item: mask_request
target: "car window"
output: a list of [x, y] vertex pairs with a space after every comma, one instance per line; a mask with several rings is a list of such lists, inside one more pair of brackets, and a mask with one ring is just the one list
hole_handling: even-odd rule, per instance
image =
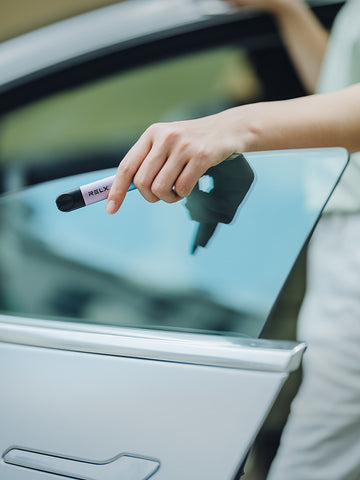
[[150, 204], [143, 199], [137, 190], [130, 191], [118, 214], [112, 216], [106, 215], [103, 201], [69, 212], [60, 212], [54, 202], [61, 193], [115, 173], [114, 169], [93, 172], [51, 181], [0, 197], [0, 218], [2, 234], [0, 240], [1, 289], [0, 302], [2, 312], [18, 315], [73, 320], [89, 323], [234, 334], [255, 337], [259, 336], [280, 291], [301, 249], [311, 232], [330, 193], [347, 161], [347, 152], [342, 149], [317, 149], [241, 154], [209, 170], [186, 200], [171, 205], [161, 202]]
[[[142, 327], [233, 333], [239, 335], [258, 336], [301, 248], [312, 229], [344, 165], [344, 154], [337, 152], [279, 153], [239, 155], [235, 163], [227, 162], [228, 171], [213, 172], [197, 187], [189, 198], [173, 206], [160, 203], [154, 206], [146, 203], [137, 191], [129, 192], [125, 206], [113, 219], [104, 214], [104, 205], [97, 204], [69, 213], [57, 211], [55, 198], [64, 191], [109, 175], [145, 128], [155, 122], [191, 118], [217, 112], [225, 108], [261, 98], [262, 85], [245, 50], [230, 44], [160, 61], [58, 93], [27, 105], [2, 117], [0, 127], [0, 165], [5, 193], [0, 200], [1, 237], [0, 242], [0, 309], [10, 314]], [[315, 182], [317, 195], [307, 195], [309, 179]], [[242, 191], [238, 188], [244, 178], [248, 180]], [[248, 174], [244, 176], [240, 167], [246, 165]], [[20, 188], [37, 183], [33, 188]]]
[[189, 54], [142, 67], [54, 95], [26, 106], [4, 117], [1, 123], [0, 135], [1, 163], [5, 172], [5, 182], [8, 188], [22, 183], [26, 184], [69, 174], [115, 166], [145, 129], [154, 122], [189, 118], [214, 113], [229, 106], [257, 99], [261, 91], [261, 85], [244, 50], [231, 46], [227, 46]]

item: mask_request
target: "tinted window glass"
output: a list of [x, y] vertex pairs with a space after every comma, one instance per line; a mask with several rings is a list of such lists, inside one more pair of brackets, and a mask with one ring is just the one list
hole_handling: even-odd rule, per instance
[[0, 200], [0, 217], [2, 233], [0, 241], [0, 260], [2, 281], [1, 296], [2, 311], [10, 313], [109, 324], [155, 328], [220, 332], [258, 336], [298, 254], [317, 220], [321, 210], [347, 161], [347, 153], [341, 149], [319, 149], [245, 154], [211, 169], [188, 199], [173, 205], [162, 203], [148, 204], [135, 189], [128, 193], [125, 203], [116, 216], [106, 216], [103, 201], [65, 214], [56, 208], [55, 200], [58, 195], [68, 190], [112, 174], [114, 170], [88, 173], [35, 186], [22, 192], [5, 195]]

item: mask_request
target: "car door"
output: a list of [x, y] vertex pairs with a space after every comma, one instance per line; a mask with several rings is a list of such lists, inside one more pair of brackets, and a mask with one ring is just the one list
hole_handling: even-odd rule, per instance
[[[116, 223], [106, 215], [100, 203], [67, 213], [56, 211], [55, 198], [62, 189], [111, 172], [107, 170], [53, 181], [3, 196], [0, 202], [2, 224], [1, 255], [3, 285], [0, 324], [0, 356], [2, 365], [0, 405], [3, 416], [0, 437], [0, 474], [7, 479], [51, 478], [55, 475], [79, 479], [214, 478], [235, 479], [252, 443], [287, 375], [298, 367], [306, 345], [258, 339], [275, 299], [347, 160], [347, 153], [342, 149], [265, 152], [244, 155], [256, 178], [239, 205], [233, 223], [219, 222], [212, 237], [194, 252], [193, 243], [204, 214], [208, 225], [209, 212], [194, 216], [195, 206], [188, 199], [176, 206], [147, 204], [136, 191], [130, 193]], [[315, 196], [308, 195], [299, 180], [299, 171], [315, 180]], [[218, 174], [208, 173], [216, 185], [211, 191], [199, 190], [208, 199], [216, 188]], [[284, 189], [275, 181], [279, 173], [286, 180]]]
[[20, 319], [1, 317], [1, 359], [5, 371], [2, 377], [1, 407], [4, 414], [1, 429], [1, 476], [9, 480], [51, 478], [55, 475], [79, 479], [102, 479], [191, 478], [234, 478], [268, 409], [286, 376], [286, 370], [297, 366], [303, 348], [257, 342], [226, 341], [218, 338], [203, 338], [198, 335], [163, 335], [145, 331], [95, 329]]
[[[257, 98], [262, 87], [245, 51], [230, 36], [227, 43], [219, 42], [213, 20], [206, 19], [193, 33], [208, 31], [202, 43], [191, 45], [191, 34], [184, 27], [200, 19], [189, 15], [170, 38], [152, 32], [115, 43], [97, 44], [70, 56], [72, 49], [85, 47], [81, 42], [71, 46], [68, 58], [51, 57], [49, 66], [42, 63], [56, 38], [64, 48], [67, 29], [59, 25], [4, 47], [2, 55], [21, 50], [23, 72], [8, 68], [2, 85], [1, 158], [4, 195], [0, 199], [1, 312], [0, 321], [1, 394], [0, 477], [8, 480], [65, 478], [86, 479], [231, 479], [240, 477], [242, 463], [286, 376], [299, 366], [305, 345], [288, 342], [274, 342], [258, 338], [280, 291], [300, 251], [311, 232], [346, 163], [348, 154], [341, 149], [274, 152], [238, 155], [228, 165], [236, 170], [208, 172], [188, 199], [176, 205], [149, 205], [133, 190], [115, 220], [105, 216], [101, 203], [70, 213], [58, 212], [54, 199], [65, 191], [111, 174], [123, 155], [149, 123], [211, 113], [227, 106]], [[213, 234], [194, 249], [198, 230], [202, 224], [216, 223]], [[243, 179], [244, 168], [251, 172], [243, 197], [236, 197], [236, 181]], [[32, 71], [26, 62], [26, 47], [42, 53]], [[82, 17], [70, 31], [92, 31]], [[234, 72], [241, 68], [241, 89], [233, 87]], [[126, 22], [127, 6], [118, 13], [117, 21]], [[114, 9], [101, 18], [114, 18]], [[227, 207], [219, 215], [218, 202]], [[133, 2], [137, 9], [144, 2]]]

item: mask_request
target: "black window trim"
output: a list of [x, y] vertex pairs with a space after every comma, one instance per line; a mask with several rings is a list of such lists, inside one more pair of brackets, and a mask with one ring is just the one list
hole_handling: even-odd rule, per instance
[[[82, 85], [115, 73], [119, 73], [158, 61], [188, 53], [200, 51], [215, 46], [219, 47], [233, 43], [250, 50], [269, 48], [282, 45], [273, 19], [266, 15], [259, 15], [246, 18], [236, 16], [233, 22], [227, 18], [215, 24], [211, 20], [206, 27], [203, 23], [190, 25], [187, 31], [174, 31], [164, 32], [162, 38], [143, 37], [140, 43], [134, 45], [132, 41], [110, 46], [53, 66], [30, 75], [23, 77], [4, 86], [0, 90], [0, 116], [41, 98]], [[335, 15], [341, 6], [342, 2], [313, 8], [326, 26], [330, 26]]]

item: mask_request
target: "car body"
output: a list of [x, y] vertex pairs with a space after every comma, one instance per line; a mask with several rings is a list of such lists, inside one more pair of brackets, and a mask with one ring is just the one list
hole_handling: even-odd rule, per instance
[[[272, 341], [259, 338], [275, 302], [296, 259], [312, 231], [348, 160], [344, 149], [318, 149], [240, 154], [225, 166], [208, 173], [205, 185], [199, 187], [185, 200], [175, 205], [145, 203], [136, 191], [130, 193], [116, 220], [105, 216], [100, 203], [69, 214], [56, 210], [56, 195], [115, 172], [114, 167], [149, 123], [208, 114], [239, 103], [273, 98], [281, 85], [286, 86], [285, 96], [302, 92], [285, 60], [271, 19], [248, 12], [227, 13], [221, 3], [205, 1], [130, 0], [32, 32], [0, 45], [1, 175], [0, 219], [3, 233], [0, 241], [1, 273], [0, 357], [2, 365], [0, 403], [3, 419], [0, 434], [0, 477], [9, 480], [51, 479], [56, 476], [80, 479], [234, 479], [242, 476], [242, 466], [256, 435], [288, 374], [299, 366], [305, 347], [303, 343]], [[215, 235], [194, 253], [194, 232], [203, 224], [215, 223]], [[340, 4], [318, 2], [313, 4], [329, 23]], [[286, 65], [274, 87], [274, 72], [266, 68], [264, 57]], [[244, 177], [240, 164], [252, 171], [243, 196], [237, 198], [238, 186]], [[241, 78], [240, 89], [234, 79]]]

